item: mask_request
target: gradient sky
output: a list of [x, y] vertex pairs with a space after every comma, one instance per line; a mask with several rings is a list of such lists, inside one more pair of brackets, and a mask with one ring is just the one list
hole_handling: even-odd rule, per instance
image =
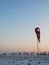
[[19, 52], [22, 51], [20, 52], [27, 51], [29, 52], [36, 51], [37, 42], [36, 35], [34, 31], [34, 30], [36, 26], [40, 27], [41, 33], [41, 42], [39, 43], [40, 51], [47, 51], [48, 53], [49, 49], [49, 0], [0, 0], [0, 52], [7, 51], [8, 52], [15, 51]]

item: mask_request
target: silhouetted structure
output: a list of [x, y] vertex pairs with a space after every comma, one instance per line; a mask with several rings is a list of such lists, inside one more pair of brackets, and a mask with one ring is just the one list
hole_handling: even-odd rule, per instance
[[40, 41], [40, 29], [41, 28], [37, 27], [36, 26], [35, 31], [37, 38], [37, 56], [39, 53], [39, 49], [38, 44]]
[[40, 29], [41, 28], [37, 27], [35, 28], [35, 32], [37, 36], [37, 39], [40, 43]]

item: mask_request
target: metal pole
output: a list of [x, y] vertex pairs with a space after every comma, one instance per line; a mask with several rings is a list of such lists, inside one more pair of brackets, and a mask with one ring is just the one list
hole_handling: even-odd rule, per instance
[[37, 39], [37, 64], [36, 65], [40, 64], [40, 60], [38, 55], [40, 51], [39, 50], [39, 43]]
[[38, 43], [39, 43], [37, 39], [37, 56], [39, 52], [39, 48]]

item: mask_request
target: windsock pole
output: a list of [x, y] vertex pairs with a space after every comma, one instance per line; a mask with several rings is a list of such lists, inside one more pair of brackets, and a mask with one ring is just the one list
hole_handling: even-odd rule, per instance
[[36, 26], [35, 31], [37, 38], [37, 59], [38, 63], [36, 64], [40, 63], [39, 60], [38, 53], [39, 55], [39, 48], [40, 36], [40, 29], [41, 28], [37, 27]]
[[37, 55], [39, 52], [39, 46], [38, 45], [40, 41], [40, 29], [41, 28], [37, 27], [36, 26], [35, 31], [37, 38]]
[[39, 44], [40, 43], [37, 39], [37, 55], [40, 53]]
[[37, 39], [37, 41], [37, 56], [39, 52], [38, 41]]

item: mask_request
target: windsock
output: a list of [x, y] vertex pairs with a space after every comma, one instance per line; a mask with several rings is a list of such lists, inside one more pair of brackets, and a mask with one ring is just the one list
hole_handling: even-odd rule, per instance
[[40, 29], [41, 28], [37, 27], [36, 26], [35, 31], [37, 38], [38, 42], [40, 42]]

